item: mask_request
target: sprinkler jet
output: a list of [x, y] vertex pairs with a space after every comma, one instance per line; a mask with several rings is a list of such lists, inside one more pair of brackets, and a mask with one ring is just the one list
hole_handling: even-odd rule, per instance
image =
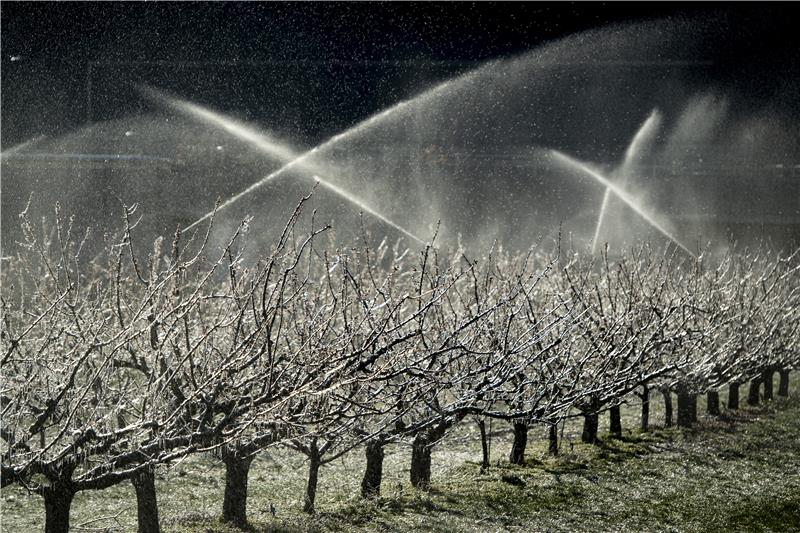
[[14, 154], [19, 152], [45, 138], [45, 135], [39, 135], [34, 137], [16, 145], [11, 147], [0, 153], [0, 158], [4, 159], [8, 158]]
[[[616, 177], [616, 181], [621, 189], [625, 188], [631, 176], [636, 172], [638, 164], [641, 160], [643, 151], [651, 144], [654, 139], [661, 121], [661, 116], [658, 110], [654, 109], [636, 133], [626, 151], [622, 164], [611, 174]], [[611, 188], [606, 186], [592, 241], [592, 253], [595, 254], [609, 202], [613, 193]]]
[[555, 149], [547, 150], [546, 156], [562, 166], [591, 178], [602, 185], [605, 189], [592, 241], [592, 254], [596, 252], [602, 229], [612, 198], [621, 201], [663, 235], [695, 259], [697, 256], [689, 247], [679, 240], [666, 217], [649, 209], [627, 191], [626, 186], [631, 177], [636, 173], [644, 152], [653, 142], [661, 122], [661, 116], [656, 108], [651, 113], [634, 136], [626, 151], [621, 165], [612, 172], [613, 177], [607, 177], [587, 163], [582, 162]]
[[[375, 115], [356, 126], [303, 153], [299, 153], [264, 134], [221, 114], [184, 100], [169, 96], [150, 87], [139, 88], [145, 96], [189, 116], [222, 129], [282, 162], [283, 166], [254, 183], [244, 190], [228, 199], [218, 206], [216, 211], [220, 211], [248, 195], [268, 182], [281, 176], [291, 170], [299, 170], [310, 176], [317, 183], [412, 239], [424, 245], [428, 243], [408, 230], [379, 212], [364, 200], [336, 185], [329, 179], [321, 176], [331, 173], [331, 169], [314, 161], [315, 157], [321, 152], [363, 128], [373, 125], [382, 118], [407, 106], [407, 102], [402, 102]], [[211, 211], [188, 226], [182, 231], [188, 231], [213, 215]]]

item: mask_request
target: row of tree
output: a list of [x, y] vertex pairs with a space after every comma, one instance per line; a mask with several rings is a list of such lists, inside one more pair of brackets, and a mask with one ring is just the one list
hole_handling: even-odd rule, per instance
[[13, 256], [2, 258], [2, 486], [17, 483], [44, 498], [47, 532], [68, 531], [70, 506], [75, 493], [130, 481], [136, 489], [140, 532], [159, 532], [154, 472], [192, 454], [215, 453], [227, 469], [222, 518], [238, 526], [246, 525], [247, 476], [254, 454], [270, 446], [285, 445], [307, 456], [309, 468], [304, 510], [313, 513], [320, 466], [356, 449], [363, 449], [367, 460], [361, 487], [363, 497], [379, 496], [385, 446], [402, 441], [411, 445], [410, 482], [425, 491], [431, 484], [431, 451], [452, 428], [468, 417], [477, 420], [483, 437], [484, 467], [488, 467], [485, 420], [506, 420], [514, 429], [510, 461], [523, 462], [529, 426], [540, 422], [550, 427], [551, 452], [558, 453], [557, 424], [576, 413], [584, 418], [583, 441], [597, 442], [599, 414], [610, 411], [612, 433], [621, 434], [620, 405], [634, 394], [642, 399], [642, 430], [648, 429], [650, 391], [663, 393], [672, 420], [672, 392], [677, 393], [677, 424], [690, 426], [697, 417], [697, 395], [708, 394], [709, 412], [719, 413], [718, 388], [729, 386], [729, 408], [738, 408], [738, 387], [749, 382], [751, 403], [772, 395], [773, 373], [780, 373], [779, 395], [788, 393], [788, 372], [800, 362], [800, 264], [797, 257], [759, 250], [697, 260], [643, 245], [622, 258], [492, 251], [476, 260], [463, 252], [445, 253], [431, 246], [417, 251], [364, 242], [338, 250], [323, 226], [299, 229], [300, 202], [274, 246], [259, 252], [246, 249], [246, 220], [221, 247], [212, 246], [211, 229], [187, 239], [177, 231], [170, 245], [159, 239], [148, 254], [139, 254], [134, 244], [135, 208], [125, 208], [123, 229], [118, 237], [106, 236], [105, 253], [91, 259], [82, 257], [92, 235], [80, 234], [57, 212], [53, 226], [37, 226], [22, 214], [22, 239]]

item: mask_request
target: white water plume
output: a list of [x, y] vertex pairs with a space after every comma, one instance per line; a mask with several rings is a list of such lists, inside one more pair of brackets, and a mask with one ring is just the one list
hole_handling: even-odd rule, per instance
[[667, 229], [668, 223], [659, 215], [651, 212], [640, 204], [639, 202], [623, 189], [609, 180], [603, 175], [586, 164], [581, 162], [554, 149], [550, 149], [545, 152], [559, 164], [572, 170], [576, 170], [585, 175], [590, 177], [602, 185], [631, 208], [657, 230], [690, 255], [695, 258], [698, 256], [693, 252], [674, 235], [673, 232]]
[[[654, 139], [661, 121], [661, 116], [657, 109], [654, 109], [636, 133], [626, 151], [623, 162], [616, 174], [620, 180], [620, 186], [624, 189], [631, 175], [636, 169], [636, 165], [641, 159], [644, 150]], [[596, 225], [591, 248], [593, 254], [595, 253], [611, 195], [611, 191], [608, 187], [604, 193], [600, 211]]]
[[421, 239], [404, 228], [386, 217], [346, 191], [336, 186], [329, 181], [324, 179], [317, 175], [312, 177], [321, 185], [343, 198], [349, 201], [380, 220], [411, 238], [424, 245], [429, 244]]
[[[352, 127], [334, 136], [315, 147], [291, 159], [280, 168], [257, 181], [241, 192], [227, 199], [218, 207], [217, 211], [221, 211], [263, 186], [267, 183], [291, 170], [308, 170], [311, 157], [319, 155], [346, 140], [362, 134], [374, 127], [383, 124], [385, 120], [406, 110], [413, 104], [418, 104], [424, 101], [435, 97], [457, 84], [464, 84], [475, 75], [495, 63], [491, 62], [466, 74], [439, 84], [417, 96], [409, 100], [404, 100], [376, 113]], [[189, 230], [211, 217], [214, 211], [210, 211], [185, 228], [184, 232]], [[232, 127], [226, 129], [232, 133], [241, 129]], [[418, 241], [425, 242], [417, 237], [413, 237]], [[405, 229], [404, 231], [408, 235], [413, 235]], [[260, 142], [265, 141], [262, 135]], [[393, 223], [394, 228], [400, 226]], [[277, 150], [269, 152], [275, 154]], [[352, 200], [352, 194], [348, 199]]]
[[0, 153], [0, 157], [12, 155], [23, 150], [29, 146], [45, 138], [45, 135], [39, 135], [28, 140], [13, 146], [4, 151]]
[[[167, 96], [156, 90], [149, 88], [142, 88], [148, 96], [166, 104], [172, 108], [227, 131], [239, 139], [249, 143], [258, 149], [275, 157], [285, 164], [282, 167], [221, 204], [218, 211], [230, 205], [239, 199], [291, 169], [298, 170], [308, 174], [313, 174], [313, 179], [326, 188], [402, 233], [424, 245], [425, 241], [379, 212], [363, 200], [342, 188], [333, 184], [330, 180], [320, 177], [319, 173], [331, 174], [335, 171], [308, 160], [320, 149], [315, 148], [303, 154], [299, 154], [289, 147], [274, 140], [267, 135], [221, 114], [184, 100]], [[187, 227], [184, 231], [190, 230], [198, 224], [209, 217], [210, 213]], [[343, 134], [328, 141], [330, 144]]]
[[143, 86], [139, 89], [149, 98], [181, 113], [200, 120], [215, 127], [223, 129], [237, 138], [250, 144], [259, 150], [284, 162], [290, 161], [296, 158], [298, 154], [290, 147], [273, 138], [261, 131], [257, 131], [249, 126], [199, 105], [179, 98], [169, 96], [162, 92], [151, 87]]
[[619, 171], [622, 179], [627, 181], [636, 169], [636, 165], [641, 162], [644, 152], [654, 140], [658, 132], [662, 119], [658, 109], [654, 109], [636, 133], [626, 151], [624, 159]]

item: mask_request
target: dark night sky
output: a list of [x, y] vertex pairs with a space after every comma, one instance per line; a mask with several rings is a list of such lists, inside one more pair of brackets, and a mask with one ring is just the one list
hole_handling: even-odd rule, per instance
[[[745, 4], [725, 6], [691, 3], [298, 3], [2, 2], [2, 146], [8, 147], [40, 134], [54, 135], [89, 121], [114, 118], [142, 110], [131, 87], [142, 82], [206, 101], [257, 122], [280, 113], [265, 103], [265, 77], [276, 64], [307, 71], [333, 64], [356, 65], [376, 78], [398, 85], [380, 65], [399, 61], [417, 65], [432, 82], [485, 60], [526, 51], [545, 41], [607, 24], [658, 17], [711, 16], [740, 39], [723, 43], [714, 52], [714, 74], [722, 78], [736, 76], [741, 65], [747, 65], [749, 81], [739, 83], [741, 90], [758, 100], [768, 88], [759, 83], [760, 71], [792, 81], [796, 79], [798, 39], [788, 6]], [[400, 94], [376, 91], [373, 100], [341, 95], [351, 103], [338, 106], [335, 118], [316, 125], [308, 116], [285, 117], [288, 122], [301, 122], [312, 141], [338, 130], [417, 88], [405, 87]], [[288, 77], [284, 84], [298, 85]]]

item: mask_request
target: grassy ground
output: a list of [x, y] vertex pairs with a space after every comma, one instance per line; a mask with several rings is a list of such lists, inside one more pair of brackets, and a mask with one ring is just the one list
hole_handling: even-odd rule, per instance
[[[475, 424], [466, 424], [434, 451], [433, 489], [429, 494], [413, 491], [408, 482], [409, 448], [398, 444], [387, 450], [382, 499], [362, 503], [357, 497], [364, 457], [359, 450], [322, 468], [316, 516], [310, 517], [301, 512], [306, 469], [302, 456], [278, 448], [258, 456], [250, 475], [249, 517], [256, 531], [579, 531], [800, 531], [800, 396], [757, 408], [749, 408], [714, 419], [704, 417], [692, 432], [658, 427], [663, 421], [660, 398], [654, 398], [652, 418], [655, 429], [645, 435], [630, 429], [622, 439], [604, 438], [601, 447], [579, 444], [579, 420], [565, 425], [561, 456], [557, 459], [547, 457], [544, 428], [532, 428], [526, 466], [513, 466], [504, 461], [510, 445], [508, 428], [495, 424], [492, 441], [492, 466], [486, 475], [479, 472], [480, 451]], [[184, 533], [234, 531], [218, 523], [224, 485], [222, 464], [204, 455], [160, 472], [157, 487], [164, 530]], [[104, 491], [78, 494], [70, 516], [75, 530], [135, 531], [135, 501], [132, 489], [126, 484]], [[2, 532], [41, 531], [44, 513], [41, 499], [12, 486], [2, 493]], [[638, 405], [623, 408], [623, 427], [638, 428]], [[275, 518], [268, 512], [271, 503], [278, 509]]]

